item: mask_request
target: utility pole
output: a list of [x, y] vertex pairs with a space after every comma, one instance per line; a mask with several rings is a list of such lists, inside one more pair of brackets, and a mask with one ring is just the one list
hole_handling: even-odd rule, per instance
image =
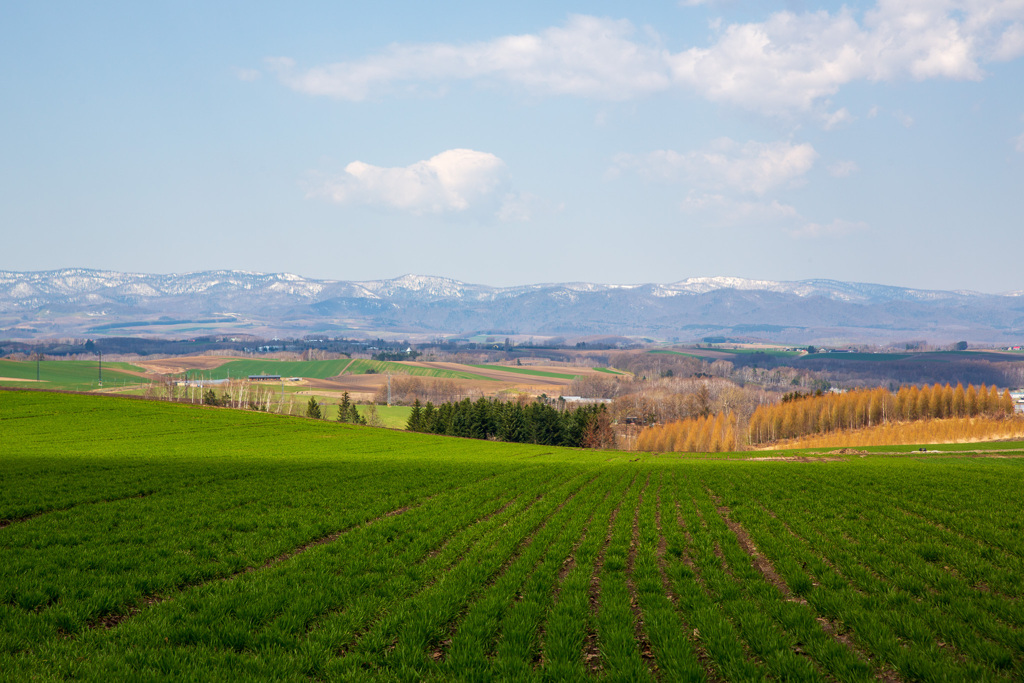
[[99, 387], [102, 387], [102, 353], [100, 350], [98, 353], [99, 357], [99, 361], [98, 365], [99, 373], [98, 377], [99, 379]]
[[387, 405], [390, 406], [391, 404], [391, 376], [390, 371], [387, 375]]
[[39, 382], [40, 380], [40, 360], [42, 356], [42, 354], [38, 352], [36, 353], [37, 369], [37, 374], [36, 381]]

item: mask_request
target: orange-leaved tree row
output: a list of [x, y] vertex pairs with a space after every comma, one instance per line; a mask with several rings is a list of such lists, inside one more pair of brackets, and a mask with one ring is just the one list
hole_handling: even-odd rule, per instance
[[737, 435], [739, 431], [735, 414], [719, 412], [705, 417], [689, 418], [647, 428], [638, 437], [637, 450], [664, 452], [725, 452], [737, 450], [740, 446]]
[[[775, 404], [762, 404], [752, 414], [742, 437], [737, 437], [736, 417], [720, 414], [709, 419], [732, 425], [731, 448], [726, 448], [725, 431], [716, 443], [718, 450], [730, 450], [747, 446], [757, 446], [799, 437], [860, 429], [897, 422], [976, 416], [999, 417], [1013, 415], [1014, 403], [1008, 389], [1001, 392], [995, 387], [936, 385], [903, 387], [895, 393], [883, 388], [853, 390], [848, 392], [798, 397]], [[638, 449], [660, 451], [713, 451], [700, 436], [704, 425], [698, 420], [691, 419], [647, 428], [639, 439]]]
[[833, 448], [853, 445], [860, 446], [875, 446], [938, 443], [963, 443], [1004, 439], [1018, 439], [1024, 436], [1024, 420], [1008, 420], [1001, 417], [977, 416], [973, 417], [955, 417], [903, 422], [892, 422], [850, 431], [808, 435], [772, 444], [771, 448]]

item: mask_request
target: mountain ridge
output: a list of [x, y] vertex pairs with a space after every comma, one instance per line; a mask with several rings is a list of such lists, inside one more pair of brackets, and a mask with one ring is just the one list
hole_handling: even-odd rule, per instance
[[212, 270], [173, 274], [153, 274], [82, 268], [68, 268], [45, 271], [0, 271], [0, 336], [11, 338], [89, 334], [101, 319], [105, 330], [116, 330], [119, 323], [159, 322], [161, 318], [229, 315], [238, 318], [238, 325], [215, 328], [237, 330], [247, 325], [253, 333], [358, 332], [456, 333], [490, 329], [513, 329], [525, 334], [576, 335], [611, 334], [697, 341], [705, 334], [730, 334], [762, 328], [764, 340], [802, 342], [810, 340], [890, 341], [921, 337], [940, 341], [963, 338], [975, 341], [1012, 341], [1024, 336], [1024, 299], [1019, 291], [1002, 294], [921, 289], [824, 279], [789, 281], [759, 280], [727, 276], [685, 278], [671, 283], [608, 284], [585, 282], [541, 283], [503, 287], [467, 283], [447, 277], [408, 274], [384, 280], [315, 279], [293, 274], [235, 270]]

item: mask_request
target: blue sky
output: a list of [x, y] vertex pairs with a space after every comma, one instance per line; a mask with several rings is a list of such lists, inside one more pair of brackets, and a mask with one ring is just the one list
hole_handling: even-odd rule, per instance
[[230, 268], [338, 279], [381, 279], [412, 272], [494, 285], [577, 280], [613, 283], [666, 282], [713, 274], [780, 280], [828, 278], [930, 288], [996, 292], [1024, 289], [1024, 3], [1020, 0], [884, 0], [851, 3], [708, 1], [627, 3], [524, 2], [502, 6], [479, 3], [9, 2], [0, 3], [0, 220], [0, 270], [40, 270], [74, 266], [148, 272], [177, 272]]

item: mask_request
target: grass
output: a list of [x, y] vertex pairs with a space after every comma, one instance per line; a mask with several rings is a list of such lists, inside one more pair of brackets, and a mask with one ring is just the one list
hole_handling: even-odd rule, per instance
[[[37, 376], [37, 365], [35, 361], [15, 361], [0, 359], [0, 377], [5, 378], [32, 380], [33, 387], [77, 391], [88, 391], [98, 388], [100, 368], [97, 361], [59, 361], [45, 360], [39, 362], [38, 375], [40, 379], [39, 383], [34, 382]], [[102, 374], [104, 387], [145, 383], [142, 378], [118, 370], [129, 370], [143, 372], [143, 369], [127, 363], [103, 363]], [[25, 386], [26, 382], [5, 381], [0, 379], [0, 386]]]
[[198, 371], [199, 376], [208, 379], [243, 378], [252, 375], [279, 375], [283, 377], [297, 377], [321, 379], [328, 379], [344, 374], [355, 375], [373, 373], [383, 374], [387, 373], [439, 378], [488, 380], [489, 378], [474, 373], [440, 368], [413, 366], [398, 362], [343, 358], [335, 360], [319, 361], [284, 361], [269, 359], [230, 361], [214, 369]]
[[[881, 353], [864, 353], [852, 352], [850, 353], [825, 353], [807, 354], [800, 360], [807, 361], [841, 361], [845, 360], [854, 361], [867, 361], [884, 362], [910, 359], [925, 360], [925, 354]], [[934, 360], [937, 358], [933, 357], [926, 360]]]
[[816, 463], [692, 459], [475, 441], [353, 426], [279, 415], [108, 397], [4, 390], [0, 405], [0, 670], [7, 679], [140, 679], [631, 680], [1020, 680], [1024, 671], [1024, 537], [1018, 502], [1024, 498], [1024, 459], [869, 455]]
[[679, 351], [670, 350], [666, 349], [658, 349], [649, 351], [649, 353], [656, 354], [662, 354], [677, 355], [699, 359], [703, 360], [705, 357], [696, 354]]
[[467, 367], [471, 367], [488, 370], [495, 370], [499, 371], [532, 376], [572, 380], [578, 378], [578, 374], [559, 373], [555, 372], [538, 370], [526, 367], [499, 365], [482, 365], [468, 364]]
[[743, 348], [739, 349], [717, 348], [710, 349], [710, 350], [738, 355], [751, 355], [760, 354], [781, 357], [795, 357], [805, 355], [802, 351], [789, 351], [781, 349], [776, 349], [768, 348], [764, 349], [756, 348]]

